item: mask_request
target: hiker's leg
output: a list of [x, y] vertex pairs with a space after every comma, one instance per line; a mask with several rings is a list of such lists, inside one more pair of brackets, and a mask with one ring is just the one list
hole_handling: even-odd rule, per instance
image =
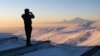
[[32, 27], [26, 27], [25, 32], [26, 30], [26, 36], [27, 40], [26, 43], [27, 45], [31, 45], [31, 40], [30, 42], [31, 38]]

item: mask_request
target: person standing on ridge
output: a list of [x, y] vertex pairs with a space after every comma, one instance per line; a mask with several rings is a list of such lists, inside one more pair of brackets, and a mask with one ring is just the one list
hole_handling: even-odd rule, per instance
[[25, 31], [27, 40], [26, 41], [26, 46], [31, 46], [32, 45], [30, 40], [31, 38], [32, 26], [32, 18], [36, 18], [35, 17], [32, 12], [29, 11], [29, 9], [25, 9], [24, 12], [24, 14], [22, 14], [22, 19], [23, 17]]

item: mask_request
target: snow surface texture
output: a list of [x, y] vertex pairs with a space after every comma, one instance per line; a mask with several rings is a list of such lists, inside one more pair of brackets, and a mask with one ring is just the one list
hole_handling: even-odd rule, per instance
[[31, 55], [36, 56], [80, 56], [80, 55], [90, 49], [88, 48], [83, 47], [85, 48], [81, 47], [83, 48], [80, 47], [66, 47], [62, 46], [64, 47], [59, 46], [61, 47], [57, 46], [56, 47], [45, 49], [39, 50], [35, 52], [31, 52], [27, 54], [22, 55], [25, 56], [33, 56]]
[[[89, 21], [83, 20], [83, 23], [81, 19], [79, 20], [71, 21], [71, 23], [67, 22], [69, 23], [65, 23], [65, 20], [64, 23], [60, 22], [62, 23], [48, 24], [50, 25], [36, 26], [38, 27], [33, 26], [32, 39], [32, 40], [41, 41], [50, 40], [52, 43], [57, 44], [68, 44], [80, 46], [93, 46], [100, 45], [100, 24], [99, 26], [100, 22], [100, 21]], [[13, 34], [18, 35], [24, 37], [25, 37], [25, 35], [24, 31], [19, 30], [21, 31], [18, 32]], [[80, 20], [81, 22], [79, 22]]]
[[7, 33], [0, 33], [0, 51], [6, 50], [9, 49], [18, 47], [25, 46], [25, 41], [24, 41], [17, 39], [17, 37], [11, 34]]

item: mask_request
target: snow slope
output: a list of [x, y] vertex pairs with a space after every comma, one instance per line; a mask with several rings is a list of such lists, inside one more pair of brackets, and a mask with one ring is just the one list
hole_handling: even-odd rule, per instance
[[[68, 47], [60, 46], [54, 46], [56, 47], [45, 49], [39, 50], [35, 52], [31, 52], [23, 55], [21, 56], [33, 56], [31, 55], [36, 56], [79, 56], [88, 50], [90, 49], [86, 47], [70, 47], [72, 46]], [[77, 51], [77, 52], [76, 53], [76, 51]]]
[[25, 46], [25, 41], [19, 40], [16, 36], [9, 33], [0, 33], [0, 51], [1, 51], [9, 49], [18, 47]]

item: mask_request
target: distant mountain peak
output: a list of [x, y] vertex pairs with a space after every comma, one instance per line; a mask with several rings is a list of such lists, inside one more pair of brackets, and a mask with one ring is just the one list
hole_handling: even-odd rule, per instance
[[91, 22], [91, 21], [80, 17], [76, 17], [72, 20], [67, 20], [65, 19], [59, 22], [56, 23], [65, 23], [63, 24], [70, 23], [80, 23], [81, 24]]
[[77, 17], [72, 20], [73, 21], [89, 21], [87, 20], [86, 20], [80, 17]]
[[72, 20], [68, 21], [65, 19], [59, 23], [80, 23], [89, 22], [89, 20], [84, 19], [80, 17], [77, 17]]
[[70, 21], [71, 22], [76, 23], [80, 23], [91, 22], [88, 20], [84, 19], [80, 17], [77, 17]]

